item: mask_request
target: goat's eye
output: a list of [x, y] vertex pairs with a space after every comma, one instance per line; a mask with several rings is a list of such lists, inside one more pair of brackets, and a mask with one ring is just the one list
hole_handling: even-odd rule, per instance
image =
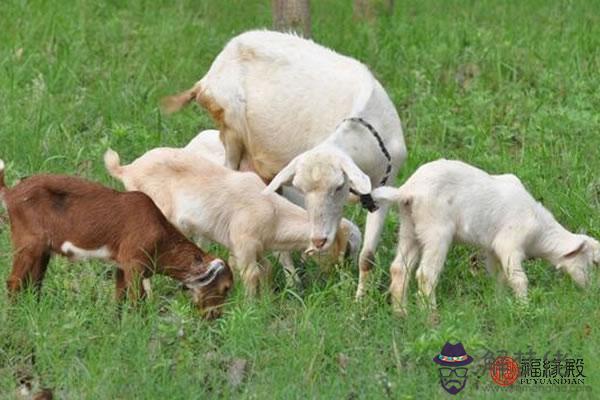
[[344, 185], [344, 184], [339, 185], [341, 186], [336, 187], [335, 192], [337, 193], [341, 191], [343, 189]]

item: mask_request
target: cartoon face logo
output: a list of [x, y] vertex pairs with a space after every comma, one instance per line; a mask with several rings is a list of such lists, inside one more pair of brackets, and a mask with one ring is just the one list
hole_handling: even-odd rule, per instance
[[464, 389], [467, 379], [468, 369], [464, 367], [472, 362], [473, 358], [467, 354], [461, 342], [453, 344], [446, 342], [439, 355], [433, 358], [433, 361], [439, 365], [440, 385], [450, 394], [455, 395]]

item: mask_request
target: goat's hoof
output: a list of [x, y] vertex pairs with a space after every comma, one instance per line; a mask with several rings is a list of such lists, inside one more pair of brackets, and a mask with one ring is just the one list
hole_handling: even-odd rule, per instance
[[359, 287], [356, 292], [355, 297], [355, 301], [361, 301], [365, 294], [365, 292], [364, 288], [360, 287]]
[[406, 308], [402, 306], [393, 306], [393, 308], [392, 308], [394, 316], [398, 317], [399, 318], [406, 318], [408, 314]]

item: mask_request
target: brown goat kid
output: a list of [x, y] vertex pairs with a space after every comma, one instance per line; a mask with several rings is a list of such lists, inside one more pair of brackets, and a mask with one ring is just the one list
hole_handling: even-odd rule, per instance
[[40, 289], [50, 257], [54, 253], [66, 256], [73, 260], [92, 258], [99, 258], [116, 262], [116, 297], [121, 300], [127, 290], [133, 299], [145, 294], [140, 281], [156, 273], [167, 275], [181, 282], [191, 290], [195, 303], [207, 317], [217, 317], [233, 282], [233, 276], [228, 265], [204, 252], [171, 225], [148, 196], [140, 192], [119, 192], [95, 183], [74, 177], [59, 175], [38, 175], [30, 177], [9, 189], [4, 184], [4, 164], [0, 159], [0, 200], [4, 202], [10, 219], [13, 250], [13, 265], [11, 274], [7, 282], [9, 293], [16, 293], [29, 283]]

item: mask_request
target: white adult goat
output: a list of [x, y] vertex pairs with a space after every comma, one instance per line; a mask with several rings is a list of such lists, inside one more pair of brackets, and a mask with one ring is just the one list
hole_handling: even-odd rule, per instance
[[528, 258], [542, 258], [552, 263], [558, 269], [566, 271], [579, 286], [587, 286], [589, 265], [600, 263], [600, 242], [588, 236], [569, 232], [555, 220], [551, 213], [531, 196], [518, 178], [511, 174], [491, 175], [479, 169], [459, 161], [441, 159], [423, 165], [399, 188], [382, 187], [373, 191], [373, 196], [377, 201], [397, 203], [400, 214], [399, 240], [397, 254], [390, 268], [391, 280], [390, 290], [395, 310], [405, 314], [406, 295], [411, 272], [420, 256], [421, 260], [416, 274], [421, 294], [435, 308], [435, 289], [450, 246], [455, 239], [465, 243], [478, 246], [486, 251], [486, 267], [491, 274], [496, 274], [498, 263], [503, 267], [498, 278], [507, 279], [517, 298], [526, 299], [528, 280], [522, 268], [522, 262]]
[[209, 111], [218, 125], [226, 151], [226, 166], [236, 170], [245, 161], [266, 181], [272, 180], [266, 191], [273, 192], [288, 181], [303, 192], [311, 226], [311, 239], [315, 247], [325, 249], [331, 245], [342, 216], [343, 207], [351, 190], [361, 196], [370, 211], [367, 218], [364, 242], [359, 261], [360, 271], [357, 298], [363, 294], [368, 273], [372, 266], [376, 248], [389, 206], [383, 205], [376, 209], [369, 195], [373, 187], [393, 181], [407, 154], [399, 117], [388, 95], [366, 66], [356, 60], [294, 35], [268, 31], [250, 31], [233, 38], [216, 58], [206, 75], [189, 90], [166, 99], [162, 106], [171, 113], [194, 99]]

